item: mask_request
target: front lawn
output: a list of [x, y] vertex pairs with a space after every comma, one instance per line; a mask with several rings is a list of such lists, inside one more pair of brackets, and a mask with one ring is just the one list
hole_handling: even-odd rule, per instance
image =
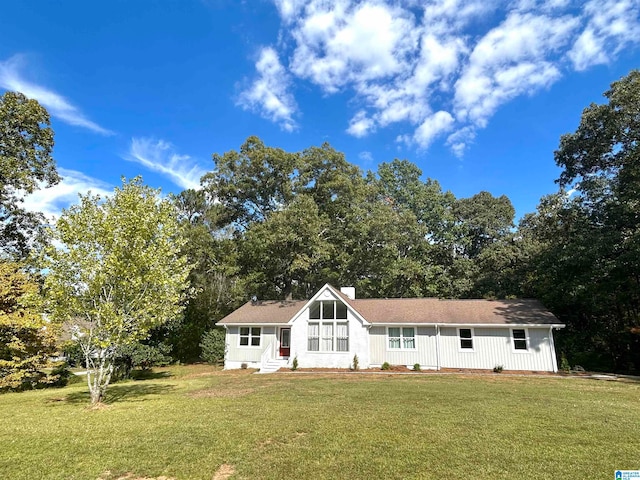
[[483, 479], [613, 478], [614, 469], [639, 469], [640, 384], [565, 378], [441, 375], [289, 374], [253, 375], [248, 371], [223, 372], [204, 365], [158, 370], [151, 378], [112, 385], [106, 407], [88, 409], [88, 396], [84, 383], [60, 389], [0, 395], [0, 479], [79, 479], [86, 480], [167, 476], [178, 480], [228, 478], [267, 479], [287, 478], [344, 479], [468, 478]]

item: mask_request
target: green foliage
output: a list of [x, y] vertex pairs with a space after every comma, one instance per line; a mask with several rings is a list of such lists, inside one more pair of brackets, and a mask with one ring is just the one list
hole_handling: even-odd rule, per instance
[[356, 371], [357, 371], [360, 369], [358, 356], [356, 355], [355, 354], [352, 361], [351, 370]]
[[415, 365], [414, 363], [413, 370], [417, 372], [421, 371], [421, 367], [419, 363], [416, 363]]
[[571, 368], [570, 364], [564, 352], [561, 354], [560, 369], [560, 370], [566, 373], [570, 373]]
[[66, 322], [75, 327], [75, 335], [83, 349], [89, 370], [88, 381], [94, 403], [102, 400], [115, 366], [112, 361], [118, 349], [145, 339], [152, 329], [177, 318], [183, 309], [191, 266], [181, 250], [185, 242], [172, 202], [160, 199], [159, 192], [143, 185], [140, 178], [136, 178], [115, 190], [114, 195], [103, 201], [97, 196], [80, 196], [80, 203], [64, 211], [51, 235], [62, 246], [48, 247], [42, 260], [42, 267], [48, 269], [45, 283], [51, 318], [59, 323]]
[[391, 369], [391, 365], [387, 362], [384, 362], [381, 367], [381, 370], [389, 370]]
[[201, 358], [210, 364], [217, 365], [224, 361], [226, 345], [225, 340], [225, 331], [219, 328], [216, 328], [204, 333], [200, 345], [202, 352]]
[[291, 370], [294, 371], [296, 371], [299, 367], [299, 365], [297, 355], [293, 358]]
[[52, 156], [54, 137], [47, 111], [35, 100], [29, 99], [21, 93], [5, 92], [0, 98], [0, 169], [2, 181], [0, 183], [0, 257], [19, 259], [25, 258], [29, 250], [44, 240], [41, 234], [43, 219], [41, 215], [25, 211], [20, 204], [23, 196], [39, 189], [41, 185], [50, 186], [57, 183], [59, 179]]
[[34, 278], [24, 270], [22, 265], [11, 262], [0, 261], [0, 391], [29, 389], [48, 384], [50, 380], [42, 370], [50, 366], [47, 358], [55, 353], [55, 329], [53, 325], [48, 324], [40, 312], [39, 301], [39, 287]]
[[119, 379], [130, 378], [133, 370], [136, 369], [147, 371], [154, 367], [165, 366], [171, 364], [173, 360], [170, 355], [171, 351], [171, 347], [162, 343], [151, 345], [139, 343], [129, 344], [119, 346], [113, 356], [114, 368], [114, 376]]
[[504, 369], [503, 365], [496, 364], [496, 366], [494, 366], [493, 371], [495, 373], [502, 373], [503, 369]]

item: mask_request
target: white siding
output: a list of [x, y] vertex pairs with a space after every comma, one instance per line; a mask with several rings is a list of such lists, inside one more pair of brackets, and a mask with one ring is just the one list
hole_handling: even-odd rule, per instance
[[[358, 356], [360, 368], [368, 368], [370, 363], [369, 356], [369, 337], [367, 328], [347, 307], [347, 318], [349, 339], [348, 352], [334, 352], [308, 351], [308, 335], [309, 313], [307, 308], [296, 318], [291, 327], [291, 359], [297, 356], [299, 368], [349, 368], [352, 364], [354, 355]], [[333, 295], [329, 290], [325, 290], [318, 298], [319, 301], [326, 300], [342, 301]], [[336, 322], [343, 322], [346, 320], [336, 320]]]
[[[240, 327], [236, 326], [231, 326], [227, 328], [226, 339], [226, 347], [227, 351], [225, 357], [225, 368], [231, 368], [230, 365], [240, 362], [250, 363], [255, 362], [260, 362], [262, 353], [266, 348], [271, 347], [272, 352], [274, 352], [276, 335], [276, 327], [268, 326], [261, 326], [261, 341], [259, 347], [239, 346], [239, 331]], [[247, 327], [251, 327], [249, 324]]]
[[528, 351], [514, 351], [513, 346], [510, 327], [501, 328], [473, 328], [473, 351], [460, 349], [460, 342], [457, 328], [449, 327], [441, 327], [440, 344], [441, 368], [464, 368], [493, 369], [496, 365], [500, 365], [506, 370], [520, 370], [553, 371], [554, 367], [550, 345], [548, 328], [528, 328]]
[[370, 361], [371, 365], [381, 365], [385, 362], [394, 365], [405, 365], [411, 367], [417, 363], [423, 368], [436, 368], [437, 361], [436, 350], [436, 340], [435, 342], [436, 331], [435, 327], [416, 327], [416, 350], [396, 350], [388, 348], [387, 333], [387, 327], [379, 326], [375, 326], [370, 328]]

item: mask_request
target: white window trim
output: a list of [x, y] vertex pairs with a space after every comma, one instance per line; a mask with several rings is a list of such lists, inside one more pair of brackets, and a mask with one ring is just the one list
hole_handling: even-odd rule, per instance
[[[386, 326], [386, 351], [391, 352], [395, 352], [408, 351], [413, 352], [418, 350], [418, 326], [412, 326], [401, 325], [397, 326]], [[391, 348], [389, 341], [389, 328], [400, 328], [400, 348]], [[404, 341], [403, 328], [414, 328], [414, 348], [404, 348]]]
[[[458, 351], [462, 353], [475, 353], [476, 349], [476, 339], [475, 332], [473, 327], [457, 327], [457, 341]], [[462, 348], [461, 343], [462, 338], [460, 335], [460, 331], [462, 329], [471, 331], [472, 348]]]
[[[512, 352], [519, 354], [527, 354], [531, 353], [530, 346], [530, 341], [528, 328], [522, 327], [510, 327], [511, 342]], [[522, 350], [523, 349], [515, 349], [515, 343], [514, 330], [524, 330], [525, 334], [526, 349]]]
[[[313, 319], [309, 319], [307, 323], [307, 353], [312, 354], [345, 354], [351, 352], [351, 346], [350, 323], [348, 319], [331, 320]], [[346, 324], [348, 333], [347, 338], [348, 350], [342, 351], [337, 351], [337, 342], [338, 338], [337, 333], [337, 324]], [[323, 324], [333, 324], [332, 328], [333, 338], [332, 342], [333, 348], [332, 350], [322, 350], [323, 339], [322, 330]], [[309, 324], [318, 324], [318, 334], [319, 350], [309, 350]]]
[[[259, 349], [262, 348], [262, 341], [263, 327], [259, 326], [238, 326], [238, 348], [246, 349], [247, 348]], [[260, 329], [260, 344], [256, 346], [251, 344], [251, 339], [255, 337], [251, 333], [251, 329], [258, 328]], [[241, 328], [249, 328], [249, 345], [241, 345]]]

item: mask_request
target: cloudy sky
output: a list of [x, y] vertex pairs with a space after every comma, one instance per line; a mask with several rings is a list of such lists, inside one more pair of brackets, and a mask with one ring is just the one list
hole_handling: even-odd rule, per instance
[[407, 158], [460, 198], [485, 190], [495, 195], [507, 194], [514, 204], [518, 217], [534, 210], [541, 196], [555, 191], [559, 172], [552, 158], [561, 134], [576, 130], [582, 109], [592, 102], [601, 102], [609, 84], [640, 65], [640, 0], [537, 1], [437, 0], [416, 1], [220, 0], [145, 2], [34, 1], [5, 3], [0, 18], [0, 90], [16, 90], [40, 101], [49, 110], [56, 135], [55, 154], [64, 182], [31, 197], [28, 206], [53, 215], [75, 200], [79, 191], [109, 192], [122, 178], [141, 174], [146, 183], [170, 193], [198, 186], [200, 175], [214, 167], [210, 155], [238, 148], [249, 135], [259, 135], [267, 144], [293, 151], [327, 142], [365, 170], [396, 158]]

